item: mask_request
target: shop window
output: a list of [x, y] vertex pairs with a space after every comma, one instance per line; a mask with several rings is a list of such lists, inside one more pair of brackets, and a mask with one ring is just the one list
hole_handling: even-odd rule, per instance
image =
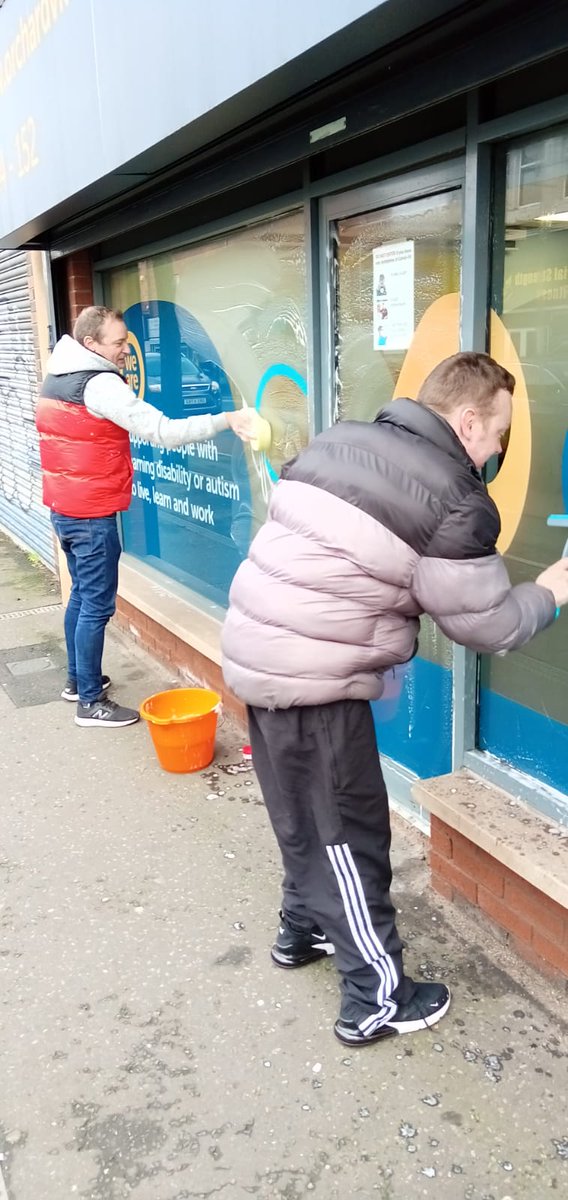
[[538, 155], [545, 149], [540, 141], [521, 148], [519, 152], [519, 165], [518, 202], [520, 207], [525, 207], [538, 202], [539, 193], [542, 177], [542, 160]]
[[191, 589], [197, 597], [225, 607], [231, 580], [266, 512], [269, 490], [283, 462], [298, 452], [308, 439], [306, 296], [306, 263], [303, 213], [299, 211], [199, 245], [145, 258], [108, 272], [104, 282], [107, 302], [123, 310], [131, 337], [128, 377], [134, 391], [172, 418], [219, 413], [244, 404], [257, 407], [270, 422], [274, 439], [267, 454], [255, 454], [227, 430], [209, 442], [192, 444], [171, 452], [133, 441], [134, 478], [132, 503], [122, 522], [124, 548], [130, 554]]
[[[568, 512], [568, 206], [565, 198], [568, 169], [568, 135], [561, 131], [510, 149], [499, 165], [504, 184], [496, 193], [503, 196], [501, 213], [496, 213], [496, 234], [493, 251], [493, 305], [497, 314], [493, 321], [491, 350], [517, 377], [510, 441], [500, 470], [491, 486], [502, 513], [503, 529], [501, 545], [513, 583], [531, 579], [562, 554], [568, 530], [546, 524], [549, 515]], [[568, 791], [568, 642], [565, 612], [556, 623], [522, 650], [504, 656], [482, 659], [479, 719], [479, 746], [562, 793]], [[530, 182], [519, 185], [519, 170], [521, 163], [530, 168]], [[530, 188], [530, 209], [522, 204]]]

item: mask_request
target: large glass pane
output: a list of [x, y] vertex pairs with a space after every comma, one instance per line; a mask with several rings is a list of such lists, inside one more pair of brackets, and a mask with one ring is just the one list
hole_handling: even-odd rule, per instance
[[[542, 568], [561, 556], [568, 534], [568, 529], [547, 525], [548, 515], [568, 512], [568, 136], [565, 130], [510, 148], [500, 166], [497, 198], [500, 203], [493, 254], [494, 314], [491, 347], [517, 377], [513, 424], [507, 451], [493, 486], [504, 519], [501, 545], [513, 582], [535, 578]], [[478, 745], [560, 791], [568, 792], [568, 629], [564, 613], [557, 622], [520, 652], [482, 660]]]
[[299, 450], [308, 439], [306, 299], [306, 274], [303, 212], [296, 212], [199, 245], [149, 257], [109, 272], [104, 283], [107, 302], [124, 310], [131, 338], [127, 377], [135, 392], [173, 418], [218, 412], [247, 404], [257, 407], [270, 422], [274, 439], [267, 455], [254, 453], [227, 430], [211, 441], [168, 452], [133, 440], [134, 484], [131, 508], [122, 518], [124, 546], [128, 552], [186, 586], [203, 599], [225, 606], [231, 580], [265, 514], [270, 485], [284, 461]]
[[[461, 191], [452, 190], [336, 221], [333, 229], [335, 281], [335, 330], [336, 408], [339, 419], [372, 420], [383, 405], [398, 395], [415, 396], [422, 381], [439, 360], [459, 349], [459, 324]], [[422, 621], [419, 657], [387, 677], [384, 698], [373, 706], [380, 750], [423, 777], [451, 770], [452, 684], [452, 646], [426, 617]]]

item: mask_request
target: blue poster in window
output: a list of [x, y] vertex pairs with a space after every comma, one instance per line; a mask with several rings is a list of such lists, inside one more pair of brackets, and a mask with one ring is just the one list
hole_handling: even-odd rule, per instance
[[[216, 604], [226, 606], [233, 574], [247, 552], [251, 534], [252, 503], [246, 453], [242, 443], [227, 429], [211, 440], [186, 444], [179, 449], [168, 451], [133, 438], [132, 451], [134, 470], [132, 504], [121, 520], [125, 551], [147, 562]], [[151, 299], [131, 306], [124, 314], [130, 336], [130, 352], [126, 366], [127, 379], [135, 393], [172, 419], [218, 413], [235, 408], [229, 381], [219, 355], [205, 329], [188, 310], [170, 302]]]

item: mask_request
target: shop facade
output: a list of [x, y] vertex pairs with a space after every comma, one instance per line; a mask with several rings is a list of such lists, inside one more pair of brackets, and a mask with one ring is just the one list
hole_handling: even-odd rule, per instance
[[[533, 578], [563, 552], [568, 532], [568, 414], [568, 105], [566, 86], [568, 23], [563, 5], [551, 4], [521, 17], [508, 3], [475, 6], [429, 5], [429, 21], [357, 59], [355, 25], [341, 30], [355, 57], [331, 79], [298, 74], [296, 92], [216, 149], [212, 145], [169, 177], [161, 171], [111, 202], [87, 195], [71, 217], [51, 221], [37, 237], [50, 254], [60, 330], [87, 298], [123, 309], [130, 333], [129, 382], [135, 391], [173, 418], [250, 404], [269, 420], [273, 436], [269, 451], [254, 454], [227, 432], [211, 442], [170, 452], [135, 444], [132, 506], [122, 519], [123, 567], [119, 621], [152, 650], [203, 681], [221, 687], [219, 633], [232, 577], [262, 520], [281, 465], [334, 420], [370, 420], [393, 396], [413, 395], [438, 360], [460, 349], [490, 350], [517, 378], [512, 428], [503, 457], [489, 465], [488, 485], [502, 516], [500, 547], [514, 583]], [[535, 954], [568, 976], [568, 925], [565, 886], [550, 864], [568, 820], [568, 621], [563, 613], [554, 626], [517, 654], [482, 658], [453, 645], [425, 617], [417, 658], [388, 677], [384, 696], [373, 708], [390, 794], [405, 812], [425, 826], [427, 795], [416, 782], [465, 770], [527, 810], [540, 834], [550, 828], [548, 865], [524, 882], [539, 893], [562, 950], [554, 962], [541, 946]], [[448, 796], [442, 820], [433, 805], [438, 857], [453, 828]], [[469, 895], [454, 862], [446, 877], [438, 862], [439, 885], [449, 894]], [[406, 5], [361, 5], [360, 23], [400, 12]], [[521, 881], [522, 859], [514, 855], [503, 863]], [[471, 854], [491, 854], [492, 842], [481, 840]], [[494, 885], [504, 905], [505, 880]]]
[[[223, 619], [231, 579], [264, 515], [272, 484], [282, 464], [332, 420], [368, 420], [395, 395], [414, 395], [424, 375], [439, 359], [469, 345], [465, 288], [470, 289], [471, 322], [478, 302], [474, 274], [464, 279], [464, 256], [479, 253], [478, 208], [469, 217], [477, 246], [465, 245], [466, 159], [480, 149], [465, 142], [463, 155], [322, 198], [317, 237], [305, 203], [214, 236], [163, 250], [150, 246], [132, 261], [96, 265], [99, 296], [123, 310], [132, 336], [129, 375], [132, 387], [173, 417], [221, 409], [224, 404], [254, 404], [273, 426], [271, 450], [256, 455], [226, 433], [214, 442], [165, 453], [146, 444], [135, 447], [133, 501], [122, 523], [125, 552], [133, 562], [186, 590], [193, 604]], [[493, 212], [488, 270], [491, 301], [488, 349], [514, 373], [517, 383], [514, 420], [506, 452], [489, 485], [502, 513], [501, 548], [514, 581], [530, 578], [561, 554], [568, 533], [546, 521], [568, 508], [568, 125], [499, 143], [482, 207]], [[460, 727], [466, 751], [491, 756], [494, 775], [501, 760], [550, 789], [551, 816], [561, 816], [551, 793], [568, 794], [568, 661], [562, 620], [517, 655], [481, 659], [473, 713], [465, 690], [470, 663], [425, 618], [418, 659], [388, 680], [386, 698], [375, 705], [379, 741], [387, 757], [420, 778], [451, 771]], [[319, 300], [320, 380], [310, 388], [315, 347], [312, 313]], [[316, 253], [320, 261], [318, 297], [306, 266]], [[468, 745], [466, 728], [476, 725], [476, 740]], [[489, 202], [498, 189], [500, 210]], [[318, 413], [311, 397], [321, 396]]]

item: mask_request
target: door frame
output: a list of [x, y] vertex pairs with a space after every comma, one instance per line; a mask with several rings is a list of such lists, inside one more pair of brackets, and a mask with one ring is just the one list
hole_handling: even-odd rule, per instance
[[[401, 172], [375, 182], [327, 196], [321, 200], [319, 220], [319, 300], [322, 317], [320, 328], [321, 341], [320, 348], [321, 408], [324, 428], [333, 423], [335, 407], [334, 376], [334, 287], [331, 224], [337, 220], [403, 203], [442, 192], [460, 190], [462, 202], [462, 231], [460, 273], [461, 316], [460, 323], [460, 347], [471, 348], [474, 336], [481, 340], [477, 348], [485, 350], [486, 290], [482, 289], [484, 317], [469, 300], [466, 308], [463, 280], [467, 261], [471, 273], [472, 254], [479, 256], [473, 201], [478, 197], [482, 179], [473, 177], [467, 154], [442, 163]], [[452, 676], [452, 770], [462, 763], [465, 750], [473, 749], [475, 744], [477, 689], [477, 655], [454, 645]], [[429, 816], [413, 801], [411, 789], [418, 777], [402, 764], [385, 757], [381, 761], [390, 798], [404, 815], [425, 831], [429, 828]], [[466, 229], [469, 235], [466, 261]], [[470, 297], [473, 291], [468, 287], [467, 292]], [[484, 273], [487, 279], [488, 262]]]

